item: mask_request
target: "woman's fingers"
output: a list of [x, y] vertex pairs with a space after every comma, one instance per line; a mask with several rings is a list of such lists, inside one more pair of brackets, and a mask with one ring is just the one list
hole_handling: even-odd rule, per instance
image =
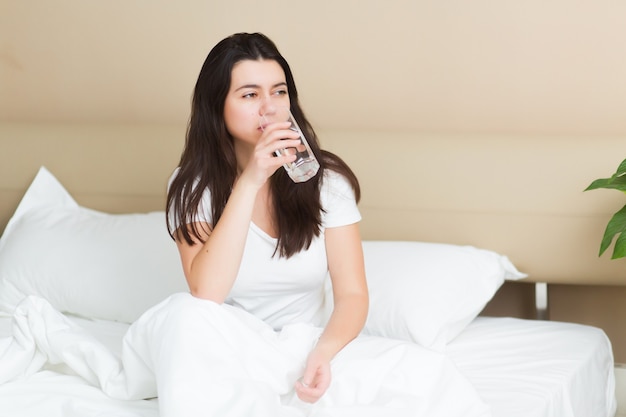
[[330, 385], [331, 376], [330, 373], [330, 364], [323, 362], [316, 363], [314, 358], [310, 358], [305, 371], [303, 378], [295, 384], [296, 393], [301, 400], [306, 402], [313, 403], [319, 400], [324, 394]]
[[297, 381], [295, 387], [298, 398], [304, 402], [313, 403], [319, 400], [325, 392], [326, 388], [321, 386], [307, 385], [300, 381]]
[[[265, 149], [269, 154], [274, 155], [278, 151], [289, 148], [296, 148], [301, 145], [298, 133], [290, 129], [271, 129], [264, 132], [264, 134], [257, 145], [257, 149]], [[272, 128], [276, 128], [276, 125], [271, 125]]]
[[267, 135], [262, 138], [257, 145], [256, 150], [256, 158], [260, 160], [267, 158], [267, 163], [271, 166], [277, 168], [286, 163], [292, 162], [296, 159], [295, 152], [289, 152], [301, 144], [298, 133], [288, 129], [286, 130], [272, 130], [267, 132]]
[[244, 172], [246, 177], [253, 178], [255, 183], [262, 184], [278, 169], [284, 165], [295, 161], [296, 157], [295, 152], [283, 152], [284, 149], [291, 149], [295, 148], [301, 144], [298, 133], [287, 128], [291, 124], [287, 123], [274, 123], [263, 127], [263, 134], [259, 139], [255, 147], [254, 154], [252, 155]]

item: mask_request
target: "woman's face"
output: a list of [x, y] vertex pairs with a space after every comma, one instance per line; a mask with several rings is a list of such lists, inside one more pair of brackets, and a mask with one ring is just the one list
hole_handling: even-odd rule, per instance
[[285, 75], [281, 66], [275, 60], [244, 60], [236, 63], [232, 70], [230, 88], [225, 100], [224, 117], [226, 128], [236, 142], [255, 146], [261, 134], [260, 124], [261, 116], [269, 108], [277, 106], [289, 106], [290, 104]]

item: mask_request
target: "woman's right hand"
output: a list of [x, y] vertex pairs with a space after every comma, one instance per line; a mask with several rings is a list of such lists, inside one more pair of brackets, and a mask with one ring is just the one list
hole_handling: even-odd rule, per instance
[[220, 219], [213, 228], [208, 224], [202, 225], [207, 232], [203, 244], [189, 245], [183, 240], [177, 240], [185, 275], [192, 295], [219, 303], [223, 303], [230, 292], [238, 274], [255, 203], [259, 191], [273, 173], [285, 163], [293, 162], [295, 155], [282, 155], [276, 156], [275, 152], [286, 147], [294, 147], [299, 144], [298, 133], [288, 129], [289, 122], [267, 125], [253, 149], [250, 145], [250, 155], [240, 176], [231, 193]]
[[177, 240], [185, 275], [192, 295], [220, 303], [224, 302], [231, 290], [237, 276], [256, 199], [260, 190], [272, 174], [284, 164], [295, 161], [295, 155], [285, 155], [280, 153], [276, 156], [277, 151], [286, 147], [296, 147], [300, 142], [297, 132], [288, 129], [289, 122], [268, 125], [251, 151], [248, 160], [231, 193], [220, 219], [214, 227], [208, 224], [200, 225], [207, 232], [201, 244], [189, 245], [182, 239]]
[[241, 175], [241, 179], [246, 178], [255, 183], [258, 187], [262, 186], [273, 173], [285, 164], [293, 162], [297, 157], [293, 154], [289, 154], [277, 151], [287, 148], [294, 148], [300, 144], [299, 133], [289, 129], [290, 122], [280, 122], [278, 123], [273, 123], [263, 127], [261, 135]]

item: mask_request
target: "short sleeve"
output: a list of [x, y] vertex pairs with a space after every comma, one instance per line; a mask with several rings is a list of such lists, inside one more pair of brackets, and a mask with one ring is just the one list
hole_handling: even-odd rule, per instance
[[343, 226], [356, 223], [361, 220], [361, 215], [358, 209], [353, 188], [349, 182], [343, 175], [331, 170], [326, 170], [320, 194], [323, 211], [322, 216], [322, 226], [325, 228], [330, 228]]
[[[207, 188], [204, 192], [198, 208], [195, 219], [188, 219], [186, 223], [197, 222], [204, 222], [212, 224], [211, 205], [211, 194], [209, 189]], [[178, 222], [174, 215], [173, 210], [170, 210], [168, 220], [170, 225], [172, 225], [174, 230], [181, 226]], [[168, 193], [171, 184], [174, 179], [179, 172], [179, 168], [177, 168], [170, 177], [168, 184]]]

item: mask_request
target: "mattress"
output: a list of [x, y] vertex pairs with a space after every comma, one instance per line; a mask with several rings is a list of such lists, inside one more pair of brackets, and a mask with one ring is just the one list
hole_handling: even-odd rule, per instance
[[447, 348], [447, 354], [490, 406], [494, 417], [510, 417], [613, 416], [616, 411], [614, 368], [611, 344], [605, 333], [596, 327], [570, 323], [500, 318], [477, 317]]
[[[567, 323], [501, 318], [478, 317], [446, 348], [446, 353], [477, 390], [480, 396], [491, 406], [494, 417], [609, 417], [614, 416], [616, 408], [611, 344], [602, 330], [589, 326]], [[119, 401], [108, 398], [97, 388], [89, 385], [60, 365], [52, 365], [27, 380], [0, 385], [0, 416], [22, 417], [41, 416], [127, 416], [158, 417], [158, 403], [156, 399], [137, 401]], [[70, 317], [72, 321], [81, 326], [118, 355], [121, 349], [121, 340], [128, 326], [117, 322]], [[9, 335], [11, 327], [10, 318], [0, 317], [0, 337]]]

